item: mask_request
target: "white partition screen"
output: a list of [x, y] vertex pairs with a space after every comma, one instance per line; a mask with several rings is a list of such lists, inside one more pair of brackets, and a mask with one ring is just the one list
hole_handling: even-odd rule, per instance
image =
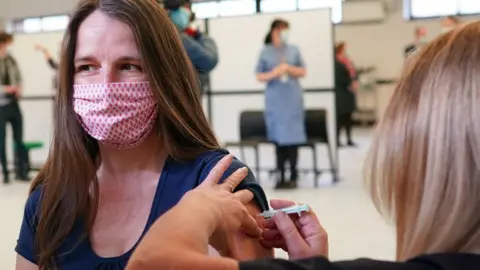
[[16, 60], [20, 69], [23, 79], [23, 96], [50, 96], [54, 94], [54, 89], [53, 80], [55, 71], [50, 68], [42, 53], [35, 50], [35, 44], [41, 44], [49, 50], [55, 60], [58, 60], [63, 36], [64, 32], [50, 32], [52, 33], [29, 34], [21, 34], [14, 36], [14, 42], [12, 46], [12, 55]]
[[211, 86], [212, 92], [258, 90], [265, 88], [264, 84], [257, 82], [254, 71], [261, 51], [264, 46], [264, 40], [273, 20], [280, 17], [290, 23], [290, 43], [299, 47], [308, 70], [307, 76], [300, 82], [305, 89], [333, 89], [334, 85], [333, 58], [333, 29], [330, 9], [319, 9], [314, 10], [269, 14], [263, 14], [240, 17], [215, 18], [210, 20], [208, 30], [209, 36], [213, 38], [217, 44], [219, 53], [219, 62], [217, 66], [211, 73]]

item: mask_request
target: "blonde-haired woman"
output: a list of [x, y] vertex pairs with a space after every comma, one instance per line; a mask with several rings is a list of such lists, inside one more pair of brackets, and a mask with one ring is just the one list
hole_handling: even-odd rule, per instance
[[[186, 195], [177, 206], [171, 210], [173, 214], [162, 216], [143, 241], [130, 261], [130, 269], [163, 269], [167, 267], [181, 269], [224, 269], [342, 269], [461, 270], [480, 270], [480, 45], [480, 22], [474, 22], [460, 27], [440, 37], [412, 56], [385, 114], [376, 131], [366, 167], [366, 175], [374, 201], [381, 212], [395, 221], [397, 232], [397, 262], [385, 262], [370, 260], [358, 260], [346, 262], [329, 262], [328, 257], [328, 243], [326, 234], [314, 214], [309, 213], [299, 218], [280, 214], [265, 222], [261, 242], [264, 246], [288, 249], [290, 259], [304, 259], [300, 261], [267, 260], [240, 263], [227, 258], [208, 258], [206, 249], [210, 235], [225, 230], [228, 224], [232, 229], [252, 224], [245, 209], [234, 203], [224, 204], [214, 203], [228, 198], [225, 191], [195, 190]], [[178, 236], [173, 246], [161, 244], [176, 235], [189, 235], [182, 241]], [[285, 207], [293, 202], [272, 201], [272, 208]], [[190, 210], [200, 203], [218, 206], [204, 208], [194, 211]], [[246, 203], [249, 198], [237, 198], [238, 202]], [[182, 257], [174, 256], [182, 249]], [[187, 224], [197, 224], [193, 228]], [[235, 195], [229, 195], [232, 200]]]

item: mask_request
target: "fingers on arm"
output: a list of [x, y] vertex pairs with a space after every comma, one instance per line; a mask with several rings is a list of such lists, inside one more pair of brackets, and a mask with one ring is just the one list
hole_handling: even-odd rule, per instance
[[244, 217], [242, 227], [245, 232], [246, 233], [251, 236], [256, 237], [260, 237], [262, 232], [257, 223], [254, 217], [252, 217], [247, 211]]
[[233, 192], [232, 188], [235, 189], [245, 178], [248, 174], [248, 168], [244, 167], [242, 168], [241, 168], [232, 173], [222, 184], [228, 191]]
[[221, 159], [213, 168], [209, 173], [206, 178], [205, 181], [199, 186], [209, 186], [213, 184], [217, 184], [218, 183], [225, 172], [230, 166], [232, 162], [233, 158], [233, 156], [231, 155], [227, 155]]
[[247, 190], [242, 190], [234, 193], [233, 196], [238, 199], [241, 203], [245, 205], [250, 202], [254, 198], [254, 194], [251, 191]]

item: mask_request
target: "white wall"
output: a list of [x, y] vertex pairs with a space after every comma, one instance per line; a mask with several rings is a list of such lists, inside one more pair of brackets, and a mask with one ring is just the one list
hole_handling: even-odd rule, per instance
[[72, 11], [78, 1], [79, 0], [0, 0], [0, 18], [9, 19], [21, 18], [47, 15], [68, 14]]
[[[403, 18], [402, 9], [387, 15], [387, 19], [383, 22], [379, 23], [351, 24], [341, 25], [335, 26], [335, 38], [336, 42], [343, 41], [347, 42], [347, 52], [357, 66], [375, 66], [376, 70], [370, 76], [380, 79], [398, 79], [404, 62], [404, 48], [414, 40], [414, 32], [415, 28], [421, 26], [426, 28], [428, 33], [428, 40], [431, 40], [441, 33], [441, 20], [437, 19], [406, 21]], [[394, 90], [395, 84], [377, 86], [376, 94], [377, 104], [376, 119], [380, 119]], [[469, 17], [461, 17], [462, 22], [480, 18], [480, 16], [473, 16]], [[363, 104], [364, 106], [369, 107], [374, 104]]]
[[[368, 66], [373, 65], [377, 67], [376, 75], [380, 78], [393, 78], [398, 76], [403, 64], [404, 54], [404, 48], [414, 40], [414, 29], [419, 26], [425, 27], [428, 32], [428, 38], [432, 39], [441, 32], [441, 22], [439, 19], [425, 20], [421, 20], [406, 22], [404, 21], [401, 8], [397, 11], [387, 15], [387, 19], [383, 22], [379, 23], [369, 23], [354, 25], [349, 24], [345, 25], [339, 25], [335, 27], [335, 37], [336, 41], [347, 41], [347, 52], [356, 64], [362, 66]], [[479, 19], [480, 17], [461, 18], [465, 20]]]

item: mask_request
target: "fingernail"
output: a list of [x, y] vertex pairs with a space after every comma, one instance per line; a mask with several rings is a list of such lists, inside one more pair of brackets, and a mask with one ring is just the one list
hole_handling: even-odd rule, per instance
[[248, 168], [247, 167], [243, 167], [242, 169], [241, 167], [242, 173], [247, 174], [248, 174]]

